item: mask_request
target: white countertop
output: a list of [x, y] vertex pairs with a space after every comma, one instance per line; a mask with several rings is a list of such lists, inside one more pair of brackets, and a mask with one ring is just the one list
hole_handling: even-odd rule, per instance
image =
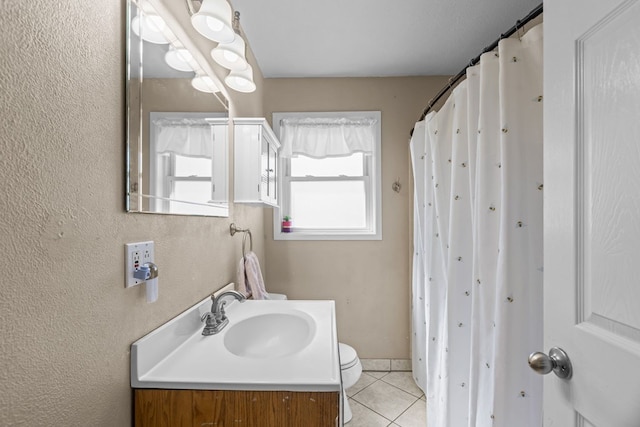
[[[201, 334], [204, 325], [200, 320], [201, 315], [210, 309], [212, 301], [208, 297], [188, 310], [132, 344], [131, 355], [131, 387], [136, 388], [192, 389], [217, 390], [277, 390], [300, 391], [340, 391], [340, 368], [335, 317], [335, 303], [331, 301], [302, 301], [298, 300], [234, 302], [228, 305], [226, 311], [230, 323], [217, 335], [205, 336]], [[223, 342], [225, 335], [234, 324], [250, 317], [267, 313], [297, 311], [303, 311], [315, 321], [316, 329], [310, 343], [297, 353], [277, 358], [253, 358], [236, 356], [227, 350]]]

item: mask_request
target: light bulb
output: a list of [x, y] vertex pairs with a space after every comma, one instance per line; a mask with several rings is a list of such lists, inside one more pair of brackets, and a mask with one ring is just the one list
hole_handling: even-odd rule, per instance
[[165, 62], [172, 68], [179, 71], [188, 72], [193, 72], [194, 70], [191, 64], [192, 62], [192, 56], [188, 50], [184, 47], [180, 47], [170, 46], [169, 51], [165, 55]]
[[145, 41], [157, 44], [167, 44], [169, 41], [164, 33], [169, 31], [164, 21], [160, 16], [153, 14], [141, 15], [143, 14], [134, 16], [131, 22], [131, 28], [134, 33]]
[[232, 79], [236, 86], [241, 87], [243, 88], [248, 86], [249, 82], [246, 79], [238, 77], [236, 77]]
[[193, 58], [193, 57], [190, 52], [186, 49], [182, 48], [176, 50], [176, 53], [179, 58], [186, 63], [189, 63]]
[[232, 10], [230, 5], [227, 0], [203, 0], [200, 8], [198, 12], [191, 16], [191, 21], [195, 29], [201, 34], [209, 39], [219, 43], [227, 43], [233, 41], [235, 34], [232, 28]]
[[207, 75], [198, 75], [192, 79], [192, 86], [196, 89], [202, 92], [211, 93], [218, 92], [220, 91], [212, 78]]
[[229, 74], [225, 79], [227, 86], [234, 90], [245, 93], [250, 93], [256, 91], [256, 86], [253, 80], [253, 73], [252, 68], [248, 63], [246, 68], [242, 70], [232, 70]]
[[226, 49], [223, 53], [224, 56], [226, 60], [227, 60], [230, 62], [236, 62], [240, 56], [235, 53], [227, 50]]
[[243, 39], [240, 35], [236, 35], [234, 40], [229, 43], [219, 43], [217, 47], [212, 50], [211, 54], [214, 60], [220, 65], [230, 70], [234, 70], [239, 71], [247, 68], [248, 64], [245, 58], [245, 43]]
[[164, 29], [166, 25], [164, 21], [160, 16], [156, 15], [147, 15], [143, 17], [144, 20], [146, 25], [148, 25], [148, 28], [155, 32], [162, 32]]
[[207, 16], [205, 20], [207, 25], [211, 30], [216, 32], [220, 31], [224, 28], [224, 24], [221, 20], [208, 16]]

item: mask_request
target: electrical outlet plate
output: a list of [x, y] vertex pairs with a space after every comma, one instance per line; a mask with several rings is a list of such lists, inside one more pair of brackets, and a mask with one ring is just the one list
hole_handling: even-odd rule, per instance
[[125, 244], [125, 288], [136, 286], [145, 281], [133, 277], [135, 270], [145, 263], [154, 262], [154, 242], [152, 241], [132, 243]]

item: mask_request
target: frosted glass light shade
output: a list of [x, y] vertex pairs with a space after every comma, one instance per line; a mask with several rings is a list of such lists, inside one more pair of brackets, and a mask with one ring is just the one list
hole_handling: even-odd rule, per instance
[[205, 37], [219, 43], [228, 43], [232, 42], [235, 36], [232, 26], [232, 10], [227, 0], [204, 0], [198, 12], [191, 16], [191, 20], [192, 24], [197, 31]]
[[202, 92], [209, 93], [219, 92], [220, 91], [215, 83], [212, 78], [206, 75], [196, 75], [191, 82], [192, 86], [197, 90]]
[[240, 35], [236, 35], [235, 39], [230, 43], [219, 43], [218, 46], [211, 51], [212, 58], [221, 66], [230, 70], [242, 70], [247, 68], [248, 64], [245, 58], [245, 43], [243, 39]]
[[170, 46], [168, 51], [165, 55], [165, 62], [172, 68], [179, 71], [189, 72], [193, 72], [194, 70], [190, 64], [193, 59], [192, 55], [186, 48], [182, 47], [178, 47]]
[[253, 74], [252, 67], [248, 64], [246, 69], [242, 70], [232, 70], [225, 79], [225, 82], [228, 87], [239, 92], [248, 93], [254, 92], [256, 90], [256, 86], [253, 80]]
[[164, 32], [168, 30], [164, 21], [159, 15], [146, 13], [148, 14], [137, 15], [132, 19], [131, 28], [136, 35], [140, 37], [145, 41], [157, 44], [165, 44], [169, 43]]

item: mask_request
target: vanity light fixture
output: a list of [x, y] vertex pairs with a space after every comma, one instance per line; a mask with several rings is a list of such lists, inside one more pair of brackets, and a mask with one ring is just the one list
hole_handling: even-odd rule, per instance
[[180, 45], [175, 46], [178, 43], [170, 45], [169, 49], [164, 58], [166, 63], [172, 68], [179, 71], [189, 72], [193, 72], [195, 70], [191, 64], [194, 60], [192, 55], [187, 49]]
[[205, 37], [213, 41], [220, 43], [229, 43], [234, 40], [235, 34], [232, 28], [232, 10], [227, 0], [203, 0], [199, 10], [191, 16], [191, 20], [192, 24], [197, 31]]
[[234, 13], [233, 26], [235, 37], [233, 41], [229, 43], [219, 43], [218, 46], [211, 51], [211, 55], [216, 62], [223, 67], [231, 70], [235, 70], [239, 71], [245, 69], [248, 65], [246, 58], [246, 45], [240, 31], [240, 12], [236, 11]]
[[158, 15], [154, 13], [143, 12], [133, 17], [131, 24], [131, 28], [136, 35], [140, 37], [145, 41], [157, 44], [168, 44], [169, 42], [165, 36], [166, 25], [163, 19]]
[[230, 70], [242, 70], [247, 68], [248, 64], [245, 58], [245, 51], [246, 47], [243, 39], [240, 35], [236, 35], [235, 39], [230, 43], [219, 43], [218, 46], [211, 51], [211, 56], [221, 66]]
[[[245, 93], [250, 93], [256, 91], [256, 86], [253, 79], [253, 71], [246, 58], [246, 46], [241, 34], [240, 27], [240, 11], [234, 11], [233, 29], [237, 40], [242, 49], [232, 52], [229, 50], [225, 51], [226, 46], [220, 43], [212, 52], [212, 56], [218, 63], [226, 68], [230, 69], [230, 72], [225, 79], [227, 86], [234, 90]], [[219, 47], [223, 57], [226, 53], [227, 57], [233, 58], [232, 54], [237, 55], [235, 66], [231, 67], [225, 65], [215, 58], [220, 54], [216, 51]]]
[[156, 44], [172, 44], [178, 40], [164, 20], [156, 11], [149, 1], [143, 2], [138, 2], [138, 13], [131, 19], [131, 30], [144, 41]]
[[193, 87], [197, 90], [202, 92], [211, 93], [220, 92], [220, 91], [212, 78], [205, 74], [196, 74], [196, 76], [192, 79], [191, 83]]
[[233, 69], [225, 79], [225, 82], [228, 87], [239, 92], [248, 93], [254, 92], [256, 90], [256, 86], [253, 80], [253, 74], [252, 67], [247, 63], [247, 69], [237, 71]]
[[[246, 58], [246, 44], [240, 32], [240, 15], [238, 11], [233, 12], [231, 7], [227, 0], [186, 0], [192, 24], [197, 31], [208, 39], [218, 42], [216, 48], [212, 49], [211, 56], [219, 65], [231, 71], [224, 80], [225, 84], [230, 88], [239, 92], [248, 93], [254, 92], [256, 88], [253, 78], [253, 71]], [[200, 82], [196, 77], [192, 82]], [[233, 13], [233, 24], [230, 20]], [[195, 8], [199, 2], [199, 9]]]
[[138, 4], [138, 14], [131, 19], [131, 30], [145, 41], [156, 44], [168, 44], [174, 38], [173, 34], [166, 24], [164, 20], [147, 0]]

